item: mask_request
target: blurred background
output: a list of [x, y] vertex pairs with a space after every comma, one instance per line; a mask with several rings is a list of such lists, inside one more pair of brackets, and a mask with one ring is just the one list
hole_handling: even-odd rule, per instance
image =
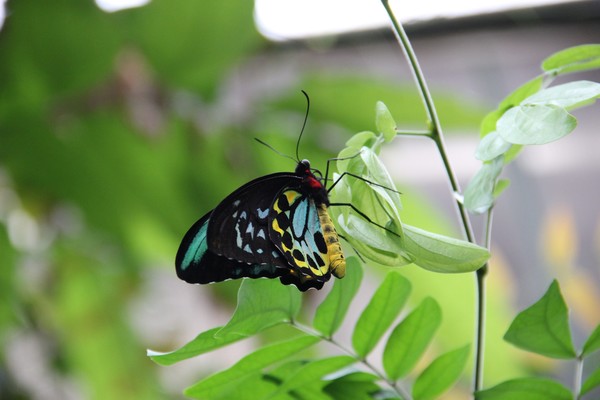
[[[254, 136], [293, 156], [306, 104], [300, 88], [310, 93], [312, 109], [299, 154], [319, 167], [336, 154], [353, 133], [374, 129], [374, 102], [384, 100], [402, 129], [424, 129], [425, 114], [408, 69], [379, 2], [231, 0], [223, 2], [184, 0], [154, 1], [9, 0], [4, 6], [0, 41], [0, 399], [179, 399], [183, 388], [211, 372], [235, 362], [263, 339], [259, 338], [167, 368], [155, 366], [146, 356], [146, 348], [165, 352], [183, 345], [198, 333], [228, 321], [234, 306], [237, 281], [207, 286], [189, 286], [175, 277], [173, 261], [180, 240], [190, 225], [240, 184], [263, 174], [294, 169], [294, 164], [253, 141]], [[512, 183], [496, 207], [488, 308], [486, 386], [527, 373], [560, 373], [570, 385], [572, 365], [532, 357], [501, 341], [515, 313], [540, 298], [553, 278], [558, 278], [571, 310], [577, 347], [600, 321], [600, 188], [599, 181], [600, 115], [597, 105], [577, 111], [579, 128], [560, 142], [526, 150], [506, 172]], [[600, 1], [524, 1], [452, 2], [425, 0], [414, 6], [393, 3], [408, 32], [435, 99], [447, 137], [449, 156], [464, 187], [479, 166], [474, 157], [480, 119], [513, 89], [540, 73], [539, 64], [548, 55], [569, 46], [600, 42]], [[443, 167], [431, 142], [414, 139], [397, 139], [382, 155], [403, 196], [405, 222], [443, 234], [461, 236]], [[445, 322], [429, 357], [473, 341], [473, 275], [435, 275], [410, 266], [401, 270], [413, 282], [413, 303], [430, 294], [442, 304]], [[386, 270], [367, 265], [364, 284], [350, 314], [357, 316]], [[327, 289], [305, 294], [308, 319]], [[465, 398], [468, 382], [468, 377], [447, 398]], [[600, 81], [599, 71], [569, 78]], [[349, 336], [354, 318], [350, 317], [340, 341]], [[600, 363], [598, 355], [585, 366], [588, 371]], [[475, 217], [478, 234], [484, 224]]]

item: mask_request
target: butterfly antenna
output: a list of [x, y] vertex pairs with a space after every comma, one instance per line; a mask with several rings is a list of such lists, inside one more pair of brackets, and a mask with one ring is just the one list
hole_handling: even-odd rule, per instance
[[302, 135], [304, 131], [309, 113], [310, 107], [310, 99], [307, 93], [303, 90], [301, 90], [301, 91], [305, 97], [307, 102], [305, 115], [301, 131], [297, 141], [296, 150], [296, 161], [300, 162], [299, 153], [299, 147]]
[[294, 160], [294, 158], [281, 152], [277, 150], [272, 146], [258, 138], [254, 138], [256, 141], [265, 146], [280, 156], [291, 159], [292, 160], [296, 162], [298, 161], [296, 160]]

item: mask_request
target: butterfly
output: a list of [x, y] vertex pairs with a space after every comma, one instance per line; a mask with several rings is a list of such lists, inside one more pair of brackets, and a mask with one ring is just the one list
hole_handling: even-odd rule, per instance
[[238, 188], [192, 226], [184, 236], [176, 256], [176, 271], [179, 278], [189, 283], [207, 283], [239, 278], [279, 278], [282, 283], [288, 285], [293, 284], [303, 292], [310, 288], [321, 289], [332, 274], [338, 278], [344, 277], [346, 264], [338, 235], [327, 211], [329, 205], [328, 192], [319, 171], [311, 169], [309, 160], [300, 160], [293, 173], [285, 172], [275, 173], [257, 178]]

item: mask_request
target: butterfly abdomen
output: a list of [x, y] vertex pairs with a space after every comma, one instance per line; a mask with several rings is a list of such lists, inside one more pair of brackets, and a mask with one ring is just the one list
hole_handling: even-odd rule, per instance
[[317, 211], [323, 234], [327, 248], [327, 252], [329, 260], [329, 267], [332, 274], [338, 278], [343, 278], [345, 274], [346, 263], [340, 243], [339, 238], [332, 221], [328, 213], [326, 205], [322, 203], [317, 206]]

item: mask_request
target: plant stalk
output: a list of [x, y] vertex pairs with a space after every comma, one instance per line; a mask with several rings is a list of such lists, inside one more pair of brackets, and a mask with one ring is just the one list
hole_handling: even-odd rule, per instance
[[[427, 136], [434, 140], [446, 171], [456, 202], [457, 208], [466, 238], [470, 243], [476, 243], [471, 223], [466, 209], [460, 197], [461, 191], [458, 181], [450, 164], [446, 150], [442, 130], [432, 97], [415, 54], [404, 29], [397, 19], [387, 0], [381, 0], [393, 26], [393, 31], [401, 47], [410, 67], [424, 105], [429, 120], [430, 132]], [[487, 273], [488, 265], [487, 263], [476, 271], [477, 299], [477, 316], [475, 344], [475, 362], [472, 389], [474, 393], [481, 389], [483, 371], [485, 304], [485, 277]], [[487, 223], [491, 226], [491, 215]]]

